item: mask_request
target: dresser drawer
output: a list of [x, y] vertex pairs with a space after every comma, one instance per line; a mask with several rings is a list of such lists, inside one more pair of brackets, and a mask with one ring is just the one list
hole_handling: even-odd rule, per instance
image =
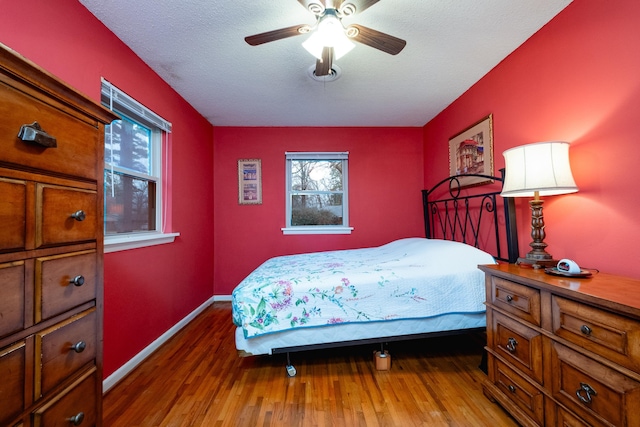
[[96, 264], [97, 254], [94, 250], [37, 258], [35, 264], [36, 322], [52, 317], [76, 306], [96, 298], [96, 287], [97, 275]]
[[487, 299], [491, 304], [504, 310], [536, 326], [540, 326], [541, 313], [540, 306], [541, 302], [539, 290], [495, 276], [491, 276], [491, 285], [488, 291]]
[[[32, 97], [5, 84], [0, 81], [0, 118], [0, 161], [12, 163], [24, 167], [60, 172], [73, 176], [95, 179], [101, 171], [102, 165], [98, 165], [100, 135], [97, 122], [89, 123], [75, 118], [73, 110], [61, 111], [46, 103]], [[24, 142], [18, 137], [21, 127], [36, 122], [47, 134], [55, 137], [57, 147], [47, 147], [32, 142]]]
[[36, 364], [36, 372], [35, 397], [39, 398], [72, 374], [96, 358], [96, 346], [97, 322], [96, 309], [92, 308], [68, 319], [50, 328], [36, 334], [36, 357], [41, 359]]
[[0, 350], [0, 425], [4, 426], [12, 419], [16, 417], [24, 410], [25, 405], [24, 396], [25, 383], [24, 385], [26, 358], [25, 343], [22, 341]]
[[37, 183], [36, 204], [36, 247], [93, 240], [97, 239], [97, 191], [83, 190]]
[[637, 343], [640, 342], [640, 322], [631, 319], [611, 312], [553, 295], [552, 300], [552, 326], [554, 334], [637, 372], [640, 371], [640, 348]]
[[594, 427], [587, 424], [580, 419], [569, 411], [565, 409], [559, 405], [555, 405], [554, 412], [555, 410], [555, 417], [554, 422], [550, 425], [557, 427]]
[[0, 291], [3, 295], [0, 299], [0, 338], [7, 336], [14, 332], [21, 330], [25, 327], [25, 265], [24, 261], [16, 261], [16, 262], [0, 264]]
[[26, 182], [22, 181], [0, 178], [0, 222], [2, 225], [0, 228], [0, 252], [25, 249], [26, 244], [26, 219], [27, 189]]
[[553, 397], [591, 425], [640, 426], [640, 383], [618, 372], [556, 342], [551, 342], [551, 355], [549, 375], [550, 390]]
[[497, 358], [490, 354], [488, 362], [493, 363], [494, 377], [494, 384], [514, 403], [530, 418], [535, 421], [538, 425], [544, 425], [544, 396], [541, 391], [512, 369]]
[[96, 425], [98, 412], [97, 403], [97, 372], [95, 368], [92, 368], [67, 388], [33, 413], [33, 427], [44, 427], [57, 426], [64, 427], [76, 425], [90, 427]]
[[540, 333], [532, 329], [497, 312], [492, 313], [493, 342], [491, 345], [495, 352], [507, 360], [511, 364], [519, 369], [529, 377], [541, 384], [543, 383], [542, 356], [542, 337]]

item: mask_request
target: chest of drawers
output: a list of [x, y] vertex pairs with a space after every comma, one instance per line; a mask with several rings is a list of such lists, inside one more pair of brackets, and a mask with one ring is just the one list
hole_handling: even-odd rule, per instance
[[0, 44], [0, 379], [0, 426], [101, 426], [102, 341], [103, 179], [104, 125], [117, 118], [109, 111]]
[[601, 273], [588, 278], [571, 278], [548, 275], [542, 271], [511, 265], [479, 266], [486, 276], [488, 378], [483, 387], [486, 396], [499, 403], [524, 426], [640, 426], [640, 342], [640, 281]]

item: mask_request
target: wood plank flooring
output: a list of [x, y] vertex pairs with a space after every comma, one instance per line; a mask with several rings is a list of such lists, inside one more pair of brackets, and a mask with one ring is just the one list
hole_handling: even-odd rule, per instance
[[292, 361], [299, 373], [291, 379], [285, 373], [286, 355], [239, 357], [235, 348], [230, 303], [216, 302], [195, 319], [105, 395], [104, 402], [104, 427], [169, 426], [428, 426], [518, 426], [497, 404], [491, 403], [482, 393], [481, 383], [486, 376], [479, 368], [483, 344], [481, 336], [467, 335], [434, 338], [390, 344], [387, 348], [392, 357], [390, 371], [376, 371], [372, 353], [378, 346], [359, 346], [292, 354]]

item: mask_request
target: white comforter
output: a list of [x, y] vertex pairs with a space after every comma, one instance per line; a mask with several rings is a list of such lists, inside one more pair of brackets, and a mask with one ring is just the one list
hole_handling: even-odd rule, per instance
[[456, 242], [418, 238], [409, 238], [395, 241], [380, 247], [315, 253], [277, 257], [266, 261], [238, 285], [232, 295], [234, 323], [243, 329], [245, 338], [296, 328], [342, 323], [424, 318], [449, 313], [476, 313], [484, 311], [484, 276], [476, 265], [496, 263], [492, 256], [471, 246]]

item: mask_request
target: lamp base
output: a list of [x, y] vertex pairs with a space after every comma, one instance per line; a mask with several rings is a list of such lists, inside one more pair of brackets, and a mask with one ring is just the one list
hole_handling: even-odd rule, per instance
[[518, 257], [516, 264], [520, 265], [524, 264], [531, 267], [535, 269], [541, 269], [550, 267], [554, 267], [558, 264], [558, 260], [550, 259], [539, 259], [527, 257]]
[[545, 235], [545, 228], [543, 214], [543, 201], [540, 200], [538, 191], [535, 191], [534, 199], [529, 202], [531, 210], [531, 236], [533, 240], [529, 245], [532, 249], [524, 258], [518, 258], [517, 265], [523, 264], [528, 265], [535, 269], [540, 269], [548, 267], [553, 267], [557, 265], [558, 261], [553, 259], [552, 255], [545, 251], [547, 245], [544, 241]]

